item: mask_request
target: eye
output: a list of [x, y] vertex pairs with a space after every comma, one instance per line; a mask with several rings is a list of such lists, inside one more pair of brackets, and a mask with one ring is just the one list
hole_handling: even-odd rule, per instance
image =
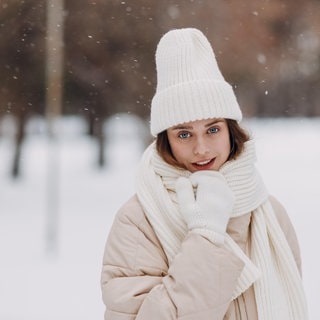
[[216, 127], [212, 127], [208, 129], [208, 133], [210, 134], [214, 134], [218, 132], [219, 130], [220, 129]]
[[182, 139], [186, 139], [186, 138], [190, 137], [190, 133], [188, 132], [182, 132], [178, 134], [178, 137]]

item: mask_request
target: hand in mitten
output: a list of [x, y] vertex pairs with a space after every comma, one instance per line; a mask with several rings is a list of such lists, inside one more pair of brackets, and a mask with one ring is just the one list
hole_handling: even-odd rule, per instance
[[[180, 212], [185, 220], [189, 229], [195, 232], [200, 233], [216, 243], [219, 244], [223, 243], [227, 225], [231, 214], [234, 202], [234, 196], [225, 179], [221, 173], [214, 171], [199, 171], [192, 174], [189, 179], [184, 177], [179, 178], [176, 183], [176, 190]], [[194, 187], [197, 190], [194, 192]]]

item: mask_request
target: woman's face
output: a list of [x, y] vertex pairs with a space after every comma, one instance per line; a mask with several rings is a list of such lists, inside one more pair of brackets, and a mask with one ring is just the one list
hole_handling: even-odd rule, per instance
[[167, 131], [168, 138], [173, 155], [179, 164], [191, 172], [202, 170], [213, 170], [217, 171], [228, 159], [230, 152], [230, 143], [228, 126], [225, 119], [208, 119], [204, 120], [198, 120], [171, 127]]

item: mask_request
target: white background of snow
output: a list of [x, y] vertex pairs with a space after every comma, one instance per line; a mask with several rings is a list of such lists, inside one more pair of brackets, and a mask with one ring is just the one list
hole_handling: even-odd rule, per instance
[[[102, 257], [105, 241], [116, 211], [133, 192], [135, 170], [144, 146], [141, 140], [142, 126], [137, 119], [123, 115], [111, 119], [107, 128], [107, 167], [101, 170], [96, 167], [96, 143], [85, 134], [84, 122], [76, 118], [66, 118], [59, 125], [59, 135], [54, 155], [58, 161], [57, 170], [54, 175], [59, 183], [59, 195], [58, 246], [55, 254], [46, 254], [46, 230], [48, 163], [52, 156], [44, 133], [45, 129], [42, 120], [33, 120], [28, 127], [29, 136], [23, 148], [22, 177], [14, 181], [9, 176], [12, 154], [12, 141], [13, 137], [12, 120], [8, 118], [0, 124], [0, 320], [84, 320], [103, 319], [104, 307], [102, 303], [99, 283]], [[296, 229], [302, 253], [304, 281], [310, 312], [310, 319], [320, 319], [318, 301], [320, 294], [320, 257], [319, 253], [320, 237], [320, 169], [320, 119], [303, 119], [251, 120], [245, 123], [255, 136], [257, 145], [258, 165], [269, 191], [279, 199], [286, 208]]]

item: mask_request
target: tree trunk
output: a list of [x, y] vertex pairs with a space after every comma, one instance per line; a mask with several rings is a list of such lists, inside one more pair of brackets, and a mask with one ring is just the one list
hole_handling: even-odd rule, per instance
[[21, 173], [21, 157], [23, 141], [25, 136], [25, 124], [26, 120], [25, 119], [25, 115], [22, 115], [17, 118], [17, 132], [15, 138], [15, 147], [13, 161], [11, 173], [12, 177], [15, 178], [19, 177]]

